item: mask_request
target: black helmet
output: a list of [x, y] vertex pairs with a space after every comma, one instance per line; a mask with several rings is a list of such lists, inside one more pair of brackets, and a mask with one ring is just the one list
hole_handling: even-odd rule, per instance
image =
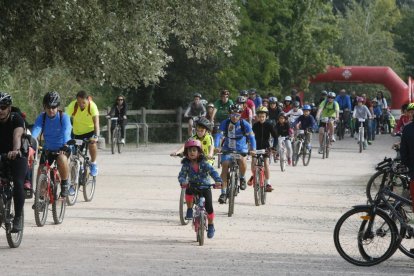
[[329, 93], [325, 90], [322, 90], [321, 93], [322, 96], [327, 96], [328, 94]]
[[0, 92], [0, 105], [7, 106], [8, 106], [12, 105], [12, 99], [11, 95], [7, 94], [9, 93], [4, 92]]
[[237, 104], [232, 104], [234, 105], [230, 105], [229, 110], [230, 113], [239, 113], [243, 112], [243, 110], [242, 106]]
[[196, 123], [197, 126], [201, 126], [205, 128], [210, 131], [211, 131], [212, 125], [211, 127], [211, 122], [207, 119], [203, 117], [201, 117]]
[[54, 108], [59, 106], [60, 104], [60, 97], [58, 93], [59, 92], [53, 91], [46, 93], [43, 99], [43, 104], [44, 106]]
[[199, 97], [201, 100], [202, 96], [200, 93], [194, 93], [193, 97], [196, 98], [194, 97]]
[[256, 94], [256, 92], [257, 92], [255, 88], [251, 88], [250, 90], [249, 88], [249, 94], [252, 95], [252, 94]]
[[296, 108], [300, 106], [300, 103], [298, 101], [294, 101], [293, 106], [293, 107], [297, 107]]
[[236, 102], [239, 103], [243, 104], [246, 103], [246, 98], [243, 96], [238, 96]]
[[248, 94], [248, 91], [246, 90], [240, 90], [239, 95], [242, 96], [246, 96], [247, 98]]

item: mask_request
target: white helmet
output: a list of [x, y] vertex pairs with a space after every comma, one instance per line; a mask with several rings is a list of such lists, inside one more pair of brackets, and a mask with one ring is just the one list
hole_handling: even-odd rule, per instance
[[290, 96], [286, 96], [284, 100], [287, 101], [292, 101], [292, 97]]

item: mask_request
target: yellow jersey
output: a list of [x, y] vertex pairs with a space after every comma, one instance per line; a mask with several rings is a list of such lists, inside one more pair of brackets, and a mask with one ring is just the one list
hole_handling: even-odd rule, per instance
[[73, 133], [76, 135], [82, 135], [94, 131], [94, 125], [92, 117], [99, 116], [99, 111], [96, 104], [92, 100], [87, 104], [83, 110], [78, 106], [75, 116], [72, 116], [76, 102], [78, 101], [74, 100], [66, 107], [65, 111], [68, 115], [72, 117], [73, 121]]
[[[213, 146], [214, 148], [214, 141], [212, 136], [208, 133], [206, 133], [202, 138], [198, 137], [197, 134], [196, 134], [190, 138], [198, 140], [201, 142], [203, 154], [206, 156], [208, 156], [210, 152], [210, 147]], [[214, 159], [210, 159], [206, 161], [211, 164], [214, 164]]]

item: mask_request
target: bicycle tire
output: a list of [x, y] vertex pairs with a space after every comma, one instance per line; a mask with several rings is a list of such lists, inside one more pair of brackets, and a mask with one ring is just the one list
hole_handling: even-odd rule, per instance
[[123, 143], [122, 145], [121, 140], [122, 142], [121, 134], [121, 130], [118, 126], [117, 135], [117, 149], [119, 154], [121, 154], [122, 150]]
[[311, 152], [312, 152], [310, 149], [309, 151], [305, 145], [302, 149], [303, 153], [302, 154], [302, 158], [303, 164], [304, 166], [308, 166], [310, 161], [311, 156]]
[[259, 168], [257, 168], [255, 169], [254, 180], [253, 190], [254, 192], [254, 198], [255, 204], [256, 206], [260, 206], [261, 201], [260, 188], [260, 172]]
[[181, 190], [179, 206], [179, 213], [181, 225], [186, 225], [191, 221], [185, 219], [186, 213], [186, 208], [183, 207], [187, 207], [187, 205], [185, 199], [185, 194], [186, 190], [187, 189], [183, 188]]
[[370, 178], [367, 183], [366, 190], [366, 195], [369, 203], [373, 204], [373, 200], [380, 189], [385, 183], [386, 177], [387, 179], [387, 175], [385, 172], [381, 171], [377, 171], [377, 172], [373, 174]]
[[79, 169], [77, 165], [79, 163], [75, 162], [71, 162], [70, 167], [70, 186], [74, 187], [75, 193], [73, 196], [68, 195], [66, 198], [66, 203], [68, 206], [72, 206], [76, 203], [79, 191], [79, 181], [80, 177], [79, 173]]
[[198, 241], [200, 246], [202, 246], [204, 245], [204, 241], [205, 233], [204, 235], [205, 229], [205, 217], [202, 211], [199, 218], [198, 236]]
[[[5, 225], [6, 231], [6, 237], [8, 244], [10, 248], [17, 248], [19, 247], [21, 243], [23, 238], [24, 222], [24, 210], [22, 210], [22, 221], [21, 221], [23, 228], [22, 230], [16, 233], [11, 233], [12, 226], [11, 222]], [[5, 216], [11, 219], [11, 221], [14, 217], [14, 200], [12, 196], [10, 199], [6, 201], [5, 206], [5, 212], [6, 210]]]
[[86, 202], [90, 202], [93, 198], [95, 193], [96, 185], [96, 176], [91, 176], [89, 172], [90, 172], [89, 165], [86, 165], [84, 169], [84, 174], [85, 174], [84, 178], [83, 187], [83, 193], [84, 199]]
[[325, 159], [326, 157], [326, 137], [327, 135], [326, 130], [323, 135], [322, 144], [322, 159]]
[[337, 132], [338, 139], [341, 140], [343, 139], [343, 131], [342, 127], [343, 125], [342, 120], [339, 120], [337, 128], [338, 129]]
[[[334, 233], [334, 240], [335, 246], [340, 256], [350, 263], [359, 266], [370, 266], [378, 264], [387, 259], [394, 253], [398, 245], [399, 236], [397, 227], [391, 219], [384, 211], [377, 209], [375, 216], [376, 221], [373, 222], [375, 228], [371, 233], [369, 242], [365, 242], [368, 240], [363, 238], [365, 228], [369, 225], [367, 218], [369, 219], [372, 207], [368, 206], [363, 206], [365, 207], [354, 208], [345, 213], [338, 221], [335, 226]], [[349, 241], [350, 246], [355, 247], [355, 256], [351, 256], [351, 254], [346, 247], [345, 241], [347, 237], [342, 238], [342, 228], [345, 222], [354, 224], [352, 227], [352, 231], [349, 235], [350, 243]], [[380, 242], [381, 242], [386, 235], [390, 237], [390, 241], [383, 246], [379, 246], [375, 244], [374, 238], [382, 236]], [[378, 253], [371, 252], [367, 252], [371, 244], [374, 249], [385, 248], [384, 252]], [[352, 221], [350, 219], [353, 215], [357, 215]], [[381, 220], [381, 223], [375, 224], [376, 222]]]
[[116, 138], [117, 140], [116, 133], [116, 128], [115, 128], [112, 133], [111, 150], [112, 154], [115, 154], [115, 144], [117, 143]]
[[281, 150], [279, 155], [280, 157], [280, 167], [282, 172], [284, 172], [286, 169], [286, 155], [285, 150]]
[[[391, 219], [395, 222], [397, 227], [400, 231], [400, 236], [402, 239], [398, 246], [398, 249], [404, 254], [408, 257], [413, 258], [414, 258], [414, 235], [404, 227], [402, 227], [397, 217], [392, 214], [390, 214]], [[411, 205], [405, 205], [404, 203], [398, 207], [396, 210], [399, 214], [400, 217], [404, 219], [406, 223], [414, 220], [414, 214]]]
[[52, 205], [52, 210], [53, 220], [55, 224], [60, 224], [63, 222], [65, 214], [66, 206], [66, 199], [64, 199], [60, 197], [61, 187], [61, 183], [56, 181], [52, 186], [53, 188], [53, 193], [54, 199]]
[[260, 171], [260, 184], [261, 182], [260, 188], [261, 200], [261, 204], [264, 205], [266, 204], [266, 197], [267, 195], [266, 190], [266, 186], [264, 182], [264, 171], [262, 168]]
[[229, 202], [228, 217], [231, 217], [234, 213], [234, 209], [235, 193], [237, 182], [236, 176], [235, 172], [231, 172], [230, 177], [230, 184], [228, 188], [229, 190]]
[[330, 150], [330, 137], [327, 133], [326, 137], [325, 146], [326, 147], [325, 154], [325, 155], [326, 160], [329, 156]]
[[35, 221], [37, 226], [40, 227], [44, 226], [47, 219], [49, 202], [48, 188], [47, 179], [46, 175], [42, 174], [40, 174], [38, 178], [38, 181], [36, 187], [34, 205], [34, 211]]
[[300, 146], [301, 142], [299, 141], [298, 141], [294, 143], [294, 151], [292, 163], [293, 166], [296, 166], [300, 157]]

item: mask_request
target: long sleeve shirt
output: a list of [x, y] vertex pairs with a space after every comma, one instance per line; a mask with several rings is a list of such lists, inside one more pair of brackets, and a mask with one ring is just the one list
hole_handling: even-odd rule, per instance
[[371, 116], [371, 114], [367, 106], [363, 105], [362, 106], [356, 105], [354, 109], [353, 118], [362, 119], [369, 119]]
[[276, 131], [272, 125], [271, 123], [267, 122], [262, 123], [260, 122], [255, 122], [253, 126], [253, 131], [255, 135], [256, 144], [256, 148], [257, 150], [270, 148], [270, 145], [269, 140], [272, 135], [273, 139], [273, 147], [277, 147], [277, 135]]
[[196, 185], [200, 188], [209, 188], [210, 186], [209, 175], [216, 182], [222, 183], [222, 180], [218, 172], [214, 168], [211, 164], [207, 163], [204, 159], [198, 163], [198, 169], [197, 171], [193, 168], [189, 159], [184, 158], [182, 162], [182, 167], [180, 172], [178, 176], [178, 180], [180, 184], [189, 183]]

